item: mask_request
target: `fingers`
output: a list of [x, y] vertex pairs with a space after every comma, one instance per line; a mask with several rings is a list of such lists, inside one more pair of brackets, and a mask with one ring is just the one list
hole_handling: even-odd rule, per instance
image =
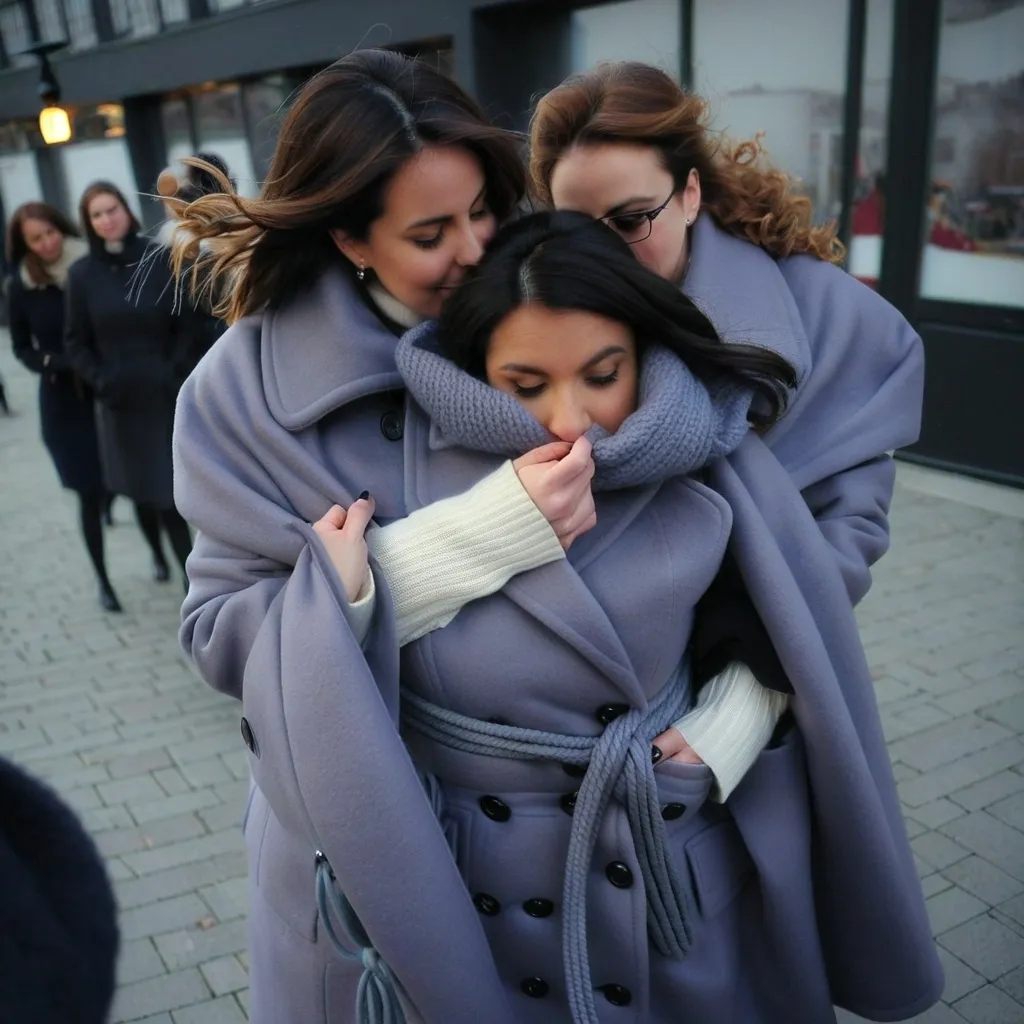
[[662, 756], [656, 760], [666, 759], [691, 764], [705, 764], [700, 757], [687, 742], [681, 733], [675, 727], [671, 727], [653, 740], [653, 746], [660, 750]]
[[588, 480], [592, 478], [594, 473], [594, 465], [592, 457], [592, 447], [590, 442], [582, 435], [572, 446], [571, 450], [558, 463], [557, 467], [552, 469], [552, 478], [559, 481], [567, 482], [581, 476]]
[[558, 441], [547, 444], [526, 453], [514, 461], [514, 465], [517, 471], [527, 466], [560, 460], [569, 454], [571, 447], [567, 442]]
[[368, 496], [364, 498], [361, 497], [349, 508], [342, 531], [346, 535], [352, 537], [362, 537], [372, 517], [375, 507], [375, 503], [372, 497]]
[[346, 519], [346, 512], [340, 505], [333, 505], [321, 519], [311, 525], [314, 531], [321, 536], [326, 536], [340, 529], [344, 526]]

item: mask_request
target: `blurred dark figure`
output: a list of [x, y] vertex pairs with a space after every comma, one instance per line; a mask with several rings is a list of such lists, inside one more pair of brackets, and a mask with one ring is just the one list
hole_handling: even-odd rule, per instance
[[155, 579], [166, 580], [168, 571], [161, 544], [161, 530], [166, 533], [183, 573], [192, 542], [188, 525], [173, 506], [171, 435], [177, 391], [196, 360], [197, 332], [187, 304], [178, 309], [169, 263], [159, 250], [139, 235], [139, 225], [121, 192], [109, 182], [96, 182], [84, 191], [79, 210], [91, 252], [72, 267], [68, 279], [65, 339], [67, 353], [73, 365], [95, 391], [97, 397], [100, 453], [107, 489], [135, 500], [140, 526], [153, 552]]
[[43, 440], [63, 486], [78, 495], [80, 529], [99, 584], [100, 603], [105, 610], [118, 613], [122, 608], [106, 572], [102, 518], [109, 513], [109, 497], [104, 484], [99, 455], [92, 389], [78, 376], [64, 350], [65, 291], [70, 267], [89, 253], [76, 228], [61, 212], [46, 204], [35, 202], [22, 205], [15, 211], [8, 226], [7, 251], [13, 274], [9, 291], [9, 320], [14, 355], [31, 371], [39, 375], [39, 413]]
[[105, 1024], [115, 991], [115, 967], [119, 942], [114, 894], [99, 853], [78, 819], [50, 788], [34, 779], [12, 763], [0, 758], [0, 1009], [0, 1024]]

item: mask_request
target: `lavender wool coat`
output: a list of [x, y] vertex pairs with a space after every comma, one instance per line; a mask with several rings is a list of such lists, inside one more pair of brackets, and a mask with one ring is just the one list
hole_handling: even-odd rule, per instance
[[[590, 958], [602, 1022], [732, 1024], [830, 1022], [833, 1002], [878, 1021], [906, 1019], [938, 1000], [942, 983], [851, 607], [869, 588], [869, 566], [884, 552], [894, 468], [885, 453], [917, 435], [922, 379], [921, 342], [888, 305], [844, 273], [805, 256], [777, 262], [701, 217], [686, 289], [726, 337], [771, 346], [797, 366], [801, 383], [790, 413], [764, 440], [752, 435], [710, 470], [710, 488], [688, 479], [602, 498], [597, 529], [567, 561], [525, 574], [399, 655], [384, 579], [374, 624], [361, 650], [347, 628], [341, 587], [309, 522], [369, 488], [382, 522], [468, 486], [495, 463], [474, 453], [431, 450], [423, 416], [411, 406], [401, 444], [396, 438], [394, 341], [339, 275], [329, 274], [288, 308], [237, 324], [218, 342], [180, 394], [175, 443], [176, 503], [200, 533], [190, 564], [181, 638], [208, 682], [242, 700], [255, 783], [244, 827], [250, 856], [252, 1013], [256, 1024], [351, 1022], [360, 967], [340, 959], [327, 944], [314, 899], [315, 851], [323, 851], [375, 950], [363, 959], [380, 974], [379, 956], [397, 978], [407, 1019], [428, 1024], [567, 1022], [557, 910], [531, 915], [525, 903], [557, 899], [570, 820], [559, 801], [575, 784], [558, 765], [460, 755], [398, 730], [400, 682], [457, 711], [560, 732], [598, 734], [594, 709], [611, 701], [641, 706], [663, 685], [686, 645], [694, 604], [715, 574], [730, 532], [736, 560], [792, 684], [797, 729], [761, 756], [723, 810], [703, 801], [710, 781], [704, 768], [671, 764], [657, 767], [659, 800], [687, 807], [668, 827], [668, 846], [692, 885], [699, 912], [695, 947], [683, 962], [661, 958], [647, 942], [643, 888], [621, 809], [610, 809], [602, 826], [589, 880]], [[408, 751], [443, 783], [447, 812], [437, 821]], [[497, 795], [512, 813], [505, 821], [481, 812], [482, 795]], [[614, 861], [631, 868], [637, 884], [611, 885], [605, 869]], [[497, 914], [480, 910], [482, 894], [501, 905]]]

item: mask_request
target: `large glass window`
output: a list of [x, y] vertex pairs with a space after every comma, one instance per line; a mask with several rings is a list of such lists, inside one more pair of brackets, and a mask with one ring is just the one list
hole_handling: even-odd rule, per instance
[[0, 33], [9, 62], [12, 67], [28, 66], [35, 63], [35, 59], [30, 55], [25, 55], [20, 52], [32, 45], [33, 40], [26, 8], [24, 2], [15, 2], [0, 7]]
[[798, 187], [812, 199], [816, 220], [826, 221], [840, 214], [843, 123], [846, 67], [848, 0], [775, 0], [770, 5], [758, 0], [697, 0], [694, 6], [694, 88], [709, 100], [713, 128], [738, 141], [759, 136], [771, 161], [798, 179]]
[[43, 196], [33, 145], [41, 142], [34, 125], [26, 122], [11, 122], [0, 126], [0, 191], [2, 195], [5, 215], [9, 218], [22, 203], [41, 200]]
[[862, 108], [857, 163], [857, 178], [851, 220], [847, 270], [874, 288], [880, 275], [883, 241], [885, 188], [885, 169], [888, 128], [888, 109], [890, 97], [893, 36], [893, 0], [868, 0], [862, 85]]
[[164, 135], [168, 159], [172, 163], [184, 157], [193, 155], [196, 150], [193, 138], [187, 97], [164, 99], [161, 111]]
[[248, 83], [242, 88], [248, 122], [251, 127], [253, 161], [257, 177], [262, 180], [269, 169], [276, 141], [279, 124], [287, 104], [290, 92], [289, 84], [283, 75], [272, 75], [258, 81]]
[[575, 10], [571, 17], [572, 70], [584, 70], [603, 60], [627, 60], [640, 61], [661, 67], [678, 79], [680, 70], [680, 0], [628, 0]]
[[111, 182], [124, 193], [130, 207], [136, 215], [140, 215], [140, 203], [137, 186], [124, 136], [123, 109], [117, 104], [103, 104], [78, 109], [75, 113], [73, 142], [59, 148], [61, 163], [69, 201], [76, 211], [82, 194], [88, 185], [99, 179]]
[[79, 50], [87, 49], [97, 45], [98, 41], [91, 0], [63, 0], [65, 13], [68, 29], [69, 43], [72, 50]]
[[211, 151], [224, 160], [236, 182], [239, 193], [248, 197], [255, 197], [259, 191], [259, 183], [253, 167], [239, 87], [236, 83], [215, 86], [196, 94], [193, 99], [199, 149]]
[[112, 20], [115, 34], [120, 37], [140, 38], [158, 33], [161, 27], [160, 16], [157, 0], [109, 0]]
[[67, 39], [64, 23], [63, 14], [58, 0], [35, 0], [35, 9], [41, 41], [57, 41]]
[[1024, 307], [1024, 43], [1024, 0], [943, 0], [925, 241], [920, 290], [922, 297], [962, 302]]

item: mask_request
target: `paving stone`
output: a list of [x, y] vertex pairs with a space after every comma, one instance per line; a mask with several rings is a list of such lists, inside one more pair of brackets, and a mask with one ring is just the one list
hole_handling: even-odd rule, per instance
[[999, 904], [998, 910], [1019, 924], [1024, 926], [1024, 894], [1019, 894]]
[[[232, 781], [234, 777], [227, 767], [221, 757], [213, 757], [202, 760], [182, 764], [177, 770], [191, 788], [202, 788]], [[246, 769], [248, 772], [248, 763], [246, 759]]]
[[140, 877], [129, 871], [129, 879], [116, 885], [118, 904], [124, 908], [140, 906], [189, 892], [199, 891], [202, 887], [233, 878], [246, 876], [245, 856], [232, 852], [198, 862], [185, 864]]
[[119, 955], [117, 975], [119, 985], [129, 984], [166, 973], [166, 969], [149, 937], [133, 941], [127, 941], [122, 933], [122, 942]]
[[248, 983], [248, 976], [236, 957], [228, 956], [209, 961], [200, 965], [200, 969], [205, 979], [215, 996], [221, 996], [233, 993], [247, 987]]
[[987, 812], [1019, 831], [1024, 832], [1024, 792], [1020, 792], [989, 806]]
[[105, 804], [110, 805], [127, 803], [133, 801], [150, 801], [164, 799], [165, 795], [153, 778], [147, 774], [98, 785], [96, 787]]
[[935, 829], [965, 814], [965, 809], [944, 797], [927, 804], [912, 808], [908, 812], [912, 818], [931, 829]]
[[133, 802], [128, 805], [128, 809], [136, 822], [140, 825], [189, 812], [198, 811], [221, 805], [220, 800], [214, 791], [209, 789], [181, 793], [175, 796], [163, 796], [159, 799], [140, 803]]
[[[1024, 678], [1014, 674], [1009, 674], [988, 680], [967, 684], [960, 690], [935, 699], [935, 706], [954, 716], [977, 711], [1010, 698], [1024, 693]], [[982, 711], [983, 718], [988, 716]]]
[[959, 887], [954, 886], [938, 893], [927, 900], [927, 908], [932, 927], [933, 934], [937, 936], [988, 911], [988, 905]]
[[922, 891], [926, 899], [931, 897], [952, 887], [953, 883], [946, 878], [944, 874], [934, 871], [922, 879]]
[[941, 831], [971, 851], [983, 857], [1007, 873], [1024, 881], [1024, 859], [1021, 855], [1024, 844], [1024, 835], [982, 810], [965, 816], [942, 826]]
[[1014, 1000], [1024, 1005], [1024, 965], [998, 979], [995, 984]]
[[139, 1018], [192, 1005], [209, 999], [210, 992], [198, 969], [191, 968], [119, 987], [111, 1016], [115, 1023], [135, 1020]]
[[199, 894], [221, 923], [240, 917], [245, 917], [248, 910], [248, 883], [246, 877], [238, 877], [227, 881], [204, 887], [199, 890]]
[[169, 933], [158, 937], [154, 941], [159, 953], [170, 971], [198, 965], [225, 955], [236, 955], [247, 947], [247, 922], [239, 919], [205, 929], [192, 928]]
[[240, 831], [236, 829], [210, 835], [202, 835], [197, 838], [171, 844], [167, 846], [142, 852], [125, 854], [122, 858], [128, 866], [140, 876], [163, 870], [183, 864], [200, 862], [223, 853], [243, 850], [243, 841]]
[[918, 806], [957, 791], [1003, 771], [1019, 765], [1024, 759], [1024, 746], [1019, 737], [1013, 737], [989, 748], [900, 783], [899, 787], [900, 799], [909, 806]]
[[208, 909], [204, 901], [192, 892], [181, 896], [123, 911], [120, 915], [120, 924], [122, 936], [127, 939], [155, 936], [189, 927], [208, 915]]
[[[106, 856], [124, 856], [140, 851], [153, 851], [171, 844], [177, 844], [194, 837], [204, 836], [206, 832], [204, 825], [193, 813], [151, 822], [144, 826], [102, 833], [94, 837], [102, 853]], [[125, 860], [136, 874], [142, 874], [135, 865]], [[173, 864], [162, 864], [152, 870], [157, 870]], [[146, 866], [153, 862], [144, 859]]]
[[951, 794], [950, 799], [969, 811], [982, 810], [1008, 796], [1024, 790], [1024, 776], [1013, 771], [1007, 770], [982, 781]]
[[1000, 977], [1024, 963], [1024, 938], [990, 916], [980, 916], [943, 934], [939, 939], [940, 944], [973, 969], [990, 981]]
[[234, 998], [229, 995], [207, 1003], [175, 1011], [172, 1015], [174, 1024], [245, 1024], [247, 1018], [242, 1012]]
[[992, 906], [1003, 903], [1019, 893], [1024, 892], [1024, 882], [1007, 874], [983, 858], [973, 855], [943, 869], [942, 874], [953, 883]]
[[890, 751], [892, 757], [923, 772], [931, 770], [987, 748], [1002, 740], [1013, 738], [1013, 734], [1008, 728], [975, 716], [963, 716], [955, 721], [917, 733], [892, 745]]
[[152, 772], [153, 778], [168, 796], [174, 796], [189, 792], [195, 787], [184, 777], [178, 768], [171, 767], [158, 770]]
[[988, 985], [966, 996], [954, 1004], [954, 1009], [971, 1024], [1014, 1024], [1024, 1019], [1024, 1007], [1000, 989], [993, 985]]
[[911, 847], [916, 855], [934, 870], [940, 870], [960, 860], [969, 855], [970, 851], [939, 832], [933, 831], [922, 834], [911, 841]]

